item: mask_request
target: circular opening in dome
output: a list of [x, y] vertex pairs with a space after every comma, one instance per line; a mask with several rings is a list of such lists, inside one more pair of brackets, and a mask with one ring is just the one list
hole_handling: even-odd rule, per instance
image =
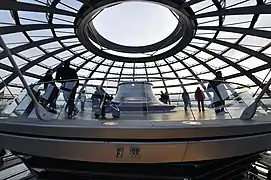
[[144, 46], [153, 44], [158, 42], [164, 39], [170, 35], [175, 29], [177, 27], [178, 21], [168, 8], [162, 6], [154, 3], [144, 2], [124, 2], [122, 3], [105, 9], [93, 20], [93, 24], [98, 33], [106, 39], [112, 42], [120, 45], [129, 46]]

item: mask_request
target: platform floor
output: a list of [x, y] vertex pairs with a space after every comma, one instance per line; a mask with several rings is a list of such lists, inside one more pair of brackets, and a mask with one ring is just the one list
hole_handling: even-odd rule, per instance
[[[239, 118], [241, 114], [241, 112], [240, 108], [233, 107], [227, 108], [227, 112], [223, 113], [215, 114], [214, 110], [209, 108], [206, 108], [204, 112], [199, 112], [197, 108], [195, 107], [192, 108], [185, 112], [183, 108], [177, 107], [174, 112], [166, 112], [168, 113], [163, 112], [155, 113], [133, 112], [121, 112], [121, 116], [118, 120], [141, 120], [162, 121], [170, 121], [191, 120], [207, 120], [226, 119]], [[74, 119], [87, 120], [96, 120], [91, 109], [92, 108], [88, 108], [83, 112], [79, 112]], [[54, 116], [54, 119], [67, 119], [67, 112], [58, 110], [61, 114]], [[107, 114], [106, 117], [107, 119], [111, 119], [113, 118], [111, 114]]]

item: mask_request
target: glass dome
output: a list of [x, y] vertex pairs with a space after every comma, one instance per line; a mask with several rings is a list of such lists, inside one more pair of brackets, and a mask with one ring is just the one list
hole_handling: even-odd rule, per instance
[[[270, 142], [271, 132], [270, 112], [271, 80], [271, 0], [93, 0], [6, 0], [0, 6], [0, 84], [0, 95], [2, 100], [0, 122], [0, 153], [4, 148], [21, 157], [25, 163], [29, 163], [31, 168], [44, 168], [53, 167], [57, 170], [68, 169], [74, 172], [84, 172], [86, 167], [95, 171], [99, 163], [111, 174], [124, 170], [128, 172], [139, 171], [145, 176], [150, 167], [156, 171], [148, 173], [159, 177], [159, 171], [163, 176], [172, 171], [160, 171], [160, 167], [182, 167], [184, 171], [176, 170], [183, 178], [189, 179], [199, 177], [210, 179], [222, 173], [228, 174], [230, 168], [236, 170], [241, 164], [245, 166], [241, 173], [245, 173], [251, 168], [251, 164], [259, 160], [259, 154], [271, 148]], [[74, 79], [64, 83], [54, 82], [51, 88], [40, 88], [40, 80], [52, 72], [55, 79], [57, 72], [67, 61], [77, 74], [79, 79], [78, 89]], [[16, 69], [12, 59], [14, 59], [20, 70]], [[239, 162], [234, 167], [232, 162]], [[185, 99], [190, 94], [191, 99]]]
[[[49, 0], [18, 0], [17, 2], [9, 1], [1, 6], [0, 31], [7, 45], [11, 50], [28, 83], [34, 83], [43, 76], [48, 69], [55, 71], [66, 60], [70, 61], [80, 77], [96, 78], [100, 77], [113, 78], [125, 77], [137, 81], [137, 77], [144, 77], [153, 84], [155, 94], [165, 89], [169, 94], [179, 96], [181, 83], [187, 87], [188, 91], [194, 89], [193, 83], [197, 82], [196, 78], [207, 79], [212, 79], [216, 71], [221, 70], [226, 80], [233, 82], [241, 82], [250, 86], [255, 93], [270, 77], [270, 49], [269, 1], [242, 1], [230, 0], [225, 2], [215, 3], [211, 0], [203, 1], [188, 1], [185, 13], [194, 23], [194, 33], [190, 42], [173, 55], [165, 56], [161, 59], [155, 55], [168, 50], [155, 50], [151, 52], [135, 53], [115, 52], [118, 50], [105, 48], [96, 43], [100, 53], [92, 52], [78, 37], [78, 14], [82, 14], [87, 5], [83, 5], [82, 1], [63, 0], [57, 1]], [[0, 83], [0, 89], [5, 88], [5, 83], [9, 86], [12, 92], [17, 94], [23, 86], [3, 51], [0, 55], [0, 72], [3, 82]], [[106, 85], [108, 90], [112, 94], [116, 93], [117, 83], [123, 80], [108, 81], [92, 80], [87, 82], [87, 86], [96, 85]], [[143, 17], [157, 16], [151, 13], [171, 13], [175, 20], [182, 21], [172, 10], [165, 11], [154, 7], [145, 10]], [[104, 56], [100, 56], [101, 52], [108, 52], [112, 51], [122, 57], [122, 61], [113, 60]], [[151, 62], [133, 60], [134, 57], [154, 57]], [[175, 21], [171, 27], [165, 28], [163, 22], [159, 22], [161, 27], [154, 34], [164, 29], [169, 32], [174, 26]], [[152, 77], [175, 77], [175, 80], [153, 80]], [[134, 13], [129, 12], [123, 7], [119, 7], [120, 11], [128, 13], [127, 19]], [[132, 60], [128, 61], [122, 53], [132, 55]], [[184, 80], [180, 78], [195, 78], [194, 82]], [[115, 27], [111, 22], [109, 29], [117, 29], [120, 24]], [[96, 14], [97, 18], [103, 15], [100, 9]], [[88, 93], [92, 93], [92, 88], [87, 88]], [[132, 21], [145, 20], [141, 17]], [[138, 7], [145, 5], [137, 2]], [[119, 6], [115, 4], [107, 9]], [[130, 24], [123, 24], [124, 28]], [[150, 37], [148, 33], [144, 38]], [[81, 80], [80, 85], [85, 83]], [[171, 49], [173, 47], [163, 47]], [[146, 26], [143, 21], [142, 25]]]

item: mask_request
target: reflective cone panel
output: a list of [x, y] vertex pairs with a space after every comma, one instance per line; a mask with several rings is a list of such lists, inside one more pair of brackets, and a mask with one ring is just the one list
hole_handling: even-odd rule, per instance
[[117, 103], [120, 105], [120, 109], [126, 111], [157, 111], [170, 110], [175, 108], [175, 106], [164, 104], [157, 99], [154, 94], [152, 90], [152, 84], [148, 82], [125, 82], [119, 84], [118, 87], [116, 96], [113, 100], [113, 102]]

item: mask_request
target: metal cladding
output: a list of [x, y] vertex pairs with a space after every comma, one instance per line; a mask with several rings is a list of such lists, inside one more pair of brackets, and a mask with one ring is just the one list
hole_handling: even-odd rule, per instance
[[113, 100], [113, 102], [118, 103], [119, 103], [121, 111], [157, 111], [172, 110], [176, 107], [170, 105], [164, 104], [157, 99], [153, 93], [152, 88], [152, 84], [148, 82], [125, 82], [119, 84], [116, 96]]

